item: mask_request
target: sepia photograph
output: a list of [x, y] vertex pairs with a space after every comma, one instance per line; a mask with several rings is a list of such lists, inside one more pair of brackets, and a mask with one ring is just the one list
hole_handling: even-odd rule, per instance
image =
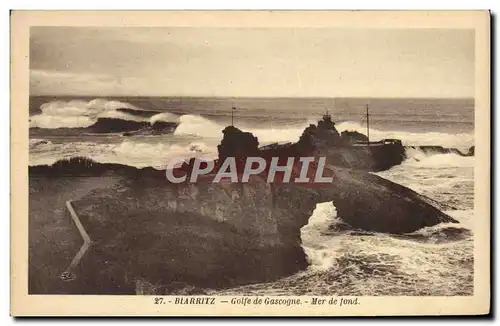
[[[475, 277], [489, 283], [489, 273], [477, 275], [476, 237], [489, 227], [489, 207], [482, 205], [484, 214], [477, 216], [477, 167], [489, 174], [489, 163], [483, 154], [481, 162], [475, 155], [476, 144], [489, 157], [489, 141], [489, 125], [478, 131], [478, 115], [489, 115], [488, 101], [478, 102], [478, 60], [487, 62], [487, 57], [478, 57], [475, 27], [377, 26], [238, 25], [151, 26], [145, 25], [42, 24], [29, 26], [26, 63], [29, 83], [24, 98], [23, 126], [27, 126], [27, 167], [26, 229], [27, 296], [40, 296], [146, 296], [150, 305], [204, 305], [220, 307], [259, 305], [300, 309], [304, 306], [362, 307], [364, 297], [428, 298], [469, 297], [476, 295]], [[488, 24], [489, 16], [483, 13], [481, 22]], [[482, 190], [489, 193], [488, 184], [480, 183]]]

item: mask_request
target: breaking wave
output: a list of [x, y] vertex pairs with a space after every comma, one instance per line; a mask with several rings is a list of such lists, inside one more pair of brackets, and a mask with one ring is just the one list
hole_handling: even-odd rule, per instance
[[318, 203], [313, 213], [309, 219], [308, 224], [301, 229], [302, 246], [307, 257], [311, 269], [320, 270], [326, 270], [332, 266], [334, 257], [332, 254], [332, 248], [330, 248], [327, 234], [326, 234], [331, 225], [342, 223], [337, 217], [336, 209], [332, 203], [333, 202], [325, 202], [323, 203]]
[[94, 127], [91, 131], [104, 132], [108, 132], [129, 131], [144, 128], [159, 122], [174, 123], [179, 123], [179, 117], [173, 114], [166, 112], [149, 111], [141, 109], [127, 102], [115, 101], [111, 101], [103, 99], [95, 99], [90, 101], [75, 100], [67, 101], [52, 101], [41, 105], [40, 109], [41, 113], [34, 115], [30, 117], [30, 128], [56, 129], [63, 128], [85, 128]]
[[223, 130], [225, 126], [218, 124], [215, 122], [206, 118], [196, 115], [186, 114], [188, 115], [182, 115], [180, 118], [179, 124], [174, 133], [174, 135], [190, 135], [202, 137], [213, 138], [221, 138]]
[[408, 166], [427, 168], [434, 168], [457, 167], [467, 167], [474, 168], [474, 156], [461, 156], [457, 154], [449, 153], [443, 154], [439, 154], [427, 153], [421, 150], [417, 149], [406, 149], [405, 154], [406, 152], [407, 159], [402, 163]]
[[164, 113], [159, 113], [152, 116], [149, 120], [150, 124], [152, 124], [152, 125], [157, 122], [169, 122], [178, 123], [181, 121], [180, 120], [179, 116], [166, 112], [162, 112]]
[[310, 264], [308, 269], [271, 283], [246, 285], [231, 289], [216, 291], [212, 294], [227, 295], [235, 294], [256, 295], [406, 295], [441, 295], [445, 296], [460, 295], [471, 295], [473, 291], [473, 270], [474, 258], [472, 229], [468, 223], [464, 223], [464, 218], [469, 219], [473, 216], [472, 210], [455, 211], [454, 217], [461, 223], [452, 225], [443, 223], [435, 226], [422, 229], [410, 234], [394, 235], [371, 232], [356, 234], [350, 231], [330, 233], [331, 226], [341, 223], [336, 214], [336, 210], [331, 202], [318, 203], [307, 225], [301, 229], [302, 245]]
[[[445, 154], [437, 154], [410, 148], [406, 150], [406, 160], [401, 165], [395, 166], [386, 171], [377, 172], [376, 174], [384, 178], [397, 183], [402, 184], [423, 195], [431, 198], [444, 205], [460, 210], [467, 210], [473, 207], [474, 193], [474, 164], [475, 158], [472, 156], [467, 157], [449, 153]], [[457, 220], [463, 221], [459, 217]]]
[[[197, 115], [184, 115], [180, 117], [180, 123], [173, 135], [189, 135], [201, 137], [221, 139], [222, 135], [222, 130], [227, 126], [213, 121], [204, 117]], [[253, 133], [258, 139], [261, 145], [263, 144], [275, 142], [297, 142], [300, 136], [308, 124], [304, 124], [303, 126], [286, 127], [269, 129], [252, 127], [248, 128], [239, 128], [244, 131]]]
[[141, 168], [150, 167], [164, 168], [172, 157], [191, 157], [195, 156], [216, 157], [216, 150], [202, 142], [190, 142], [185, 144], [151, 143], [127, 140], [117, 143], [76, 142], [66, 143], [53, 143], [49, 141], [41, 139], [32, 139], [29, 146], [30, 158], [30, 166], [43, 165], [50, 165], [61, 159], [68, 159], [74, 157], [85, 157], [93, 160], [99, 163], [114, 163], [127, 165]]
[[42, 145], [49, 145], [53, 143], [48, 140], [43, 139], [31, 138], [33, 139], [29, 139], [29, 148], [30, 150]]
[[[370, 128], [370, 138], [374, 140], [389, 139], [400, 139], [403, 143], [403, 145], [410, 145], [414, 146], [423, 145], [439, 145], [445, 147], [455, 147], [463, 149], [467, 149], [474, 144], [474, 133], [460, 133], [460, 134], [436, 132], [423, 132], [393, 131], [389, 130], [385, 131]], [[336, 124], [336, 127], [339, 132], [350, 130], [348, 131], [357, 131], [362, 133], [366, 133], [366, 125], [363, 125], [357, 122], [347, 121]]]
[[[408, 145], [434, 145], [438, 144], [445, 147], [458, 147], [464, 150], [474, 145], [474, 135], [466, 133], [462, 134], [454, 134], [435, 132], [427, 132], [419, 133], [400, 131], [381, 131], [374, 129], [370, 129], [370, 135], [374, 140], [389, 139], [394, 138], [402, 140], [403, 144]], [[220, 124], [214, 121], [198, 115], [182, 115], [179, 120], [179, 125], [173, 134], [180, 135], [192, 135], [200, 137], [215, 138], [220, 138], [225, 125]], [[273, 142], [294, 142], [298, 140], [306, 127], [311, 123], [316, 123], [312, 120], [299, 126], [267, 129], [257, 127], [241, 128], [245, 131], [252, 132], [259, 140], [261, 144]], [[336, 124], [336, 127], [339, 132], [346, 131], [357, 131], [362, 133], [366, 133], [366, 127], [359, 123], [347, 121]]]
[[[75, 100], [67, 101], [51, 101], [40, 106], [40, 113], [30, 117], [30, 128], [56, 129], [65, 128], [88, 128], [93, 127], [99, 132], [108, 132], [130, 131], [153, 126], [160, 122], [178, 125], [175, 131], [175, 135], [189, 135], [204, 138], [221, 138], [221, 134], [226, 125], [199, 115], [187, 114], [179, 116], [168, 112], [148, 111], [137, 107], [127, 102], [101, 99], [95, 99], [90, 101]], [[388, 130], [382, 131], [371, 128], [370, 135], [373, 140], [392, 138], [401, 139], [404, 145], [440, 145], [444, 147], [453, 147], [463, 149], [467, 149], [474, 144], [474, 133], [463, 133], [459, 134], [436, 132], [413, 132]], [[317, 123], [311, 120], [306, 123], [290, 126], [284, 125], [280, 128], [262, 128], [257, 124], [243, 129], [252, 133], [259, 138], [261, 144], [276, 142], [292, 142], [297, 141], [304, 130], [311, 123]], [[358, 122], [346, 121], [335, 124], [339, 131], [357, 131], [365, 134], [366, 126]]]

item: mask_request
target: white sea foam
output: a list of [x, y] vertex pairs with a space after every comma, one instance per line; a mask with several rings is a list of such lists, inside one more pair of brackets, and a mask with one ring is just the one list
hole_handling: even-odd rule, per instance
[[[452, 134], [436, 132], [424, 132], [420, 133], [399, 131], [382, 131], [375, 129], [370, 129], [370, 135], [373, 140], [389, 139], [392, 138], [401, 139], [405, 145], [438, 145], [446, 147], [457, 147], [463, 150], [468, 148], [474, 144], [474, 135], [466, 133], [462, 134]], [[176, 135], [192, 135], [200, 137], [219, 138], [222, 136], [222, 131], [226, 126], [209, 119], [196, 115], [184, 115], [180, 117], [180, 123], [175, 132]], [[260, 144], [275, 142], [294, 142], [298, 140], [304, 130], [313, 121], [309, 121], [300, 126], [267, 129], [259, 128], [258, 126], [250, 128], [243, 128], [243, 131], [251, 132], [258, 137]], [[346, 131], [357, 131], [362, 133], [366, 133], [365, 127], [356, 122], [343, 122], [336, 125], [339, 132]]]
[[148, 117], [141, 116], [119, 111], [117, 109], [128, 109], [138, 111], [143, 110], [127, 102], [115, 101], [110, 101], [102, 99], [95, 99], [87, 102], [79, 100], [63, 101], [53, 101], [42, 104], [40, 108], [41, 113], [30, 117], [30, 128], [36, 127], [50, 129], [88, 127], [92, 125], [100, 118], [110, 118], [141, 122], [150, 122], [151, 124], [157, 121], [178, 122], [178, 118], [176, 115], [164, 112]]
[[458, 221], [463, 225], [469, 229], [474, 231], [474, 210], [472, 209], [467, 209], [463, 210], [446, 210], [445, 213], [449, 215]]
[[49, 141], [48, 140], [35, 138], [31, 138], [30, 140], [29, 138], [29, 148], [31, 149], [39, 146], [46, 145], [50, 145], [53, 143]]
[[178, 144], [158, 143], [139, 141], [126, 140], [120, 143], [111, 144], [107, 143], [86, 142], [54, 143], [39, 140], [36, 142], [30, 142], [30, 165], [39, 165], [52, 164], [61, 159], [82, 156], [90, 158], [101, 163], [116, 163], [140, 167], [152, 166], [158, 168], [164, 168], [172, 157], [185, 156], [186, 158], [199, 156], [210, 157], [216, 157], [216, 151], [211, 147], [202, 142], [195, 141], [182, 145]]
[[146, 158], [157, 161], [161, 159], [161, 165], [167, 165], [169, 158], [181, 156], [195, 156], [198, 154], [208, 154], [213, 153], [212, 149], [202, 142], [193, 142], [186, 145], [155, 143], [156, 144], [142, 142], [124, 141], [112, 149], [114, 154], [118, 155], [125, 160], [130, 157], [134, 157], [142, 159]]
[[330, 246], [332, 238], [324, 234], [330, 226], [339, 222], [337, 218], [337, 212], [332, 202], [326, 202], [322, 203], [318, 203], [313, 213], [309, 219], [308, 224], [301, 229], [302, 246], [312, 269], [324, 270], [329, 268], [332, 266], [334, 257], [334, 251]]
[[96, 121], [96, 119], [85, 116], [67, 116], [49, 115], [41, 113], [43, 114], [35, 115], [30, 118], [30, 128], [36, 128], [34, 127], [50, 129], [63, 128], [69, 128], [88, 127], [94, 124]]
[[467, 157], [456, 154], [450, 153], [443, 154], [425, 153], [424, 151], [417, 149], [407, 149], [406, 154], [407, 158], [403, 164], [410, 166], [419, 167], [435, 168], [448, 167], [474, 167], [474, 156]]
[[458, 220], [460, 224], [445, 223], [421, 229], [411, 234], [396, 236], [388, 234], [369, 232], [365, 235], [353, 235], [348, 232], [334, 233], [328, 232], [330, 226], [340, 222], [333, 204], [328, 202], [317, 204], [308, 224], [301, 229], [301, 236], [304, 250], [311, 265], [306, 271], [274, 283], [269, 286], [265, 284], [239, 288], [246, 293], [261, 294], [270, 294], [281, 288], [279, 294], [313, 294], [366, 295], [443, 295], [470, 294], [472, 290], [473, 256], [473, 242], [470, 232], [462, 228], [473, 230], [472, 220], [473, 210], [455, 210], [447, 212]]
[[[445, 147], [456, 147], [462, 149], [466, 149], [473, 145], [474, 145], [474, 133], [463, 133], [457, 134], [453, 133], [433, 132], [414, 132], [387, 130], [382, 131], [376, 129], [370, 128], [370, 138], [374, 140], [389, 139], [400, 139], [404, 145], [412, 146], [425, 145], [437, 145]], [[366, 133], [366, 126], [356, 122], [347, 121], [336, 124], [336, 128], [340, 132], [348, 130], [351, 131], [357, 131], [362, 133]]]
[[144, 122], [148, 121], [148, 118], [143, 117], [134, 115], [127, 113], [115, 110], [116, 109], [112, 109], [110, 110], [106, 110], [101, 112], [95, 116], [95, 119], [100, 118], [108, 118], [125, 120], [132, 121], [140, 122]]
[[[173, 134], [178, 135], [190, 135], [208, 138], [220, 138], [223, 136], [222, 131], [226, 126], [215, 122], [211, 120], [198, 115], [184, 115], [180, 117], [180, 123]], [[260, 144], [264, 144], [276, 142], [282, 142], [297, 141], [302, 133], [306, 126], [305, 124], [304, 127], [296, 128], [269, 129], [253, 128], [243, 128], [243, 131], [252, 132], [259, 140]]]
[[160, 121], [165, 122], [173, 122], [178, 123], [181, 121], [180, 120], [179, 116], [167, 112], [163, 112], [155, 115], [150, 118], [150, 123], [153, 124], [156, 122]]
[[174, 135], [191, 135], [200, 137], [213, 138], [222, 138], [222, 131], [225, 127], [213, 121], [203, 117], [196, 115], [187, 114], [180, 117], [180, 123], [174, 132]]

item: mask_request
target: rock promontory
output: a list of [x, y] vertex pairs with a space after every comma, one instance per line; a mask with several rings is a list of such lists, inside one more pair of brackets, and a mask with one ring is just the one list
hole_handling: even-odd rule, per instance
[[[94, 243], [86, 272], [93, 275], [88, 280], [96, 280], [92, 286], [96, 292], [109, 293], [110, 288], [103, 289], [102, 284], [132, 284], [140, 279], [156, 286], [155, 293], [171, 293], [188, 285], [198, 288], [220, 288], [252, 283], [268, 282], [297, 272], [308, 266], [307, 258], [301, 246], [301, 228], [306, 225], [318, 203], [331, 202], [337, 209], [338, 217], [354, 229], [397, 234], [412, 232], [421, 228], [445, 222], [452, 223], [457, 222], [444, 213], [429, 199], [405, 187], [363, 171], [328, 165], [327, 168], [334, 182], [319, 185], [286, 183], [269, 183], [260, 175], [254, 175], [245, 183], [212, 183], [209, 176], [196, 183], [172, 184], [158, 172], [145, 170], [131, 174], [125, 173], [123, 178], [111, 188], [97, 189], [72, 202]], [[226, 133], [219, 149], [219, 155], [259, 155], [258, 141], [253, 135], [230, 128]], [[281, 150], [288, 155], [293, 147], [288, 146]], [[243, 143], [249, 146], [244, 150], [238, 145]], [[273, 151], [268, 149], [265, 156]]]
[[[261, 175], [253, 175], [248, 182], [224, 183], [212, 183], [209, 175], [195, 183], [170, 183], [165, 176], [166, 172], [150, 168], [142, 169], [116, 164], [102, 164], [79, 158], [52, 166], [30, 167], [30, 176], [49, 177], [86, 171], [97, 176], [113, 175], [120, 178], [113, 186], [92, 190], [82, 197], [71, 202], [92, 241], [92, 248], [83, 261], [80, 277], [86, 280], [89, 293], [121, 293], [134, 290], [137, 281], [154, 285], [154, 294], [170, 294], [190, 286], [200, 289], [222, 288], [252, 283], [269, 282], [295, 273], [306, 268], [309, 262], [301, 245], [301, 228], [307, 224], [318, 203], [331, 202], [336, 207], [338, 217], [353, 229], [398, 234], [413, 232], [421, 228], [443, 223], [457, 223], [454, 219], [442, 212], [436, 203], [412, 190], [362, 170], [329, 164], [325, 167], [334, 180], [329, 184], [270, 183]], [[220, 160], [231, 155], [243, 160], [246, 156], [285, 157], [311, 154], [310, 150], [299, 143], [261, 149], [257, 138], [234, 127], [228, 127], [218, 148]], [[339, 142], [343, 137], [337, 134]]]

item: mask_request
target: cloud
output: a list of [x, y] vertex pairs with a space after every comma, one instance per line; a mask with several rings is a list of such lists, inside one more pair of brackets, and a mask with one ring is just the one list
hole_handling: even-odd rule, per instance
[[474, 95], [474, 34], [472, 30], [347, 29], [261, 29], [215, 28], [127, 28], [37, 27], [32, 29], [30, 44], [31, 94], [70, 95], [167, 96], [272, 96], [381, 97], [468, 97]]
[[140, 81], [136, 78], [122, 78], [104, 74], [97, 74], [47, 70], [39, 70], [30, 70], [30, 95], [50, 95], [69, 94], [92, 95], [105, 95], [109, 94], [120, 95], [127, 95], [136, 88]]

